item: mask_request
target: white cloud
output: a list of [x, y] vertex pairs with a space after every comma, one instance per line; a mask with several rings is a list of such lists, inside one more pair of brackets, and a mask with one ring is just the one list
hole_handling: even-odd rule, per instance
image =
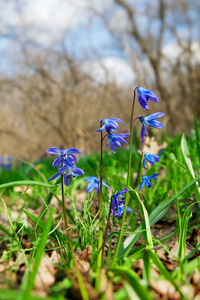
[[82, 65], [82, 69], [86, 72], [91, 74], [94, 79], [98, 82], [111, 82], [115, 81], [118, 85], [124, 85], [129, 84], [134, 80], [135, 76], [133, 72], [133, 70], [127, 62], [121, 59], [112, 57], [107, 57], [92, 62], [88, 62]]
[[197, 41], [193, 41], [191, 44], [190, 51], [192, 52], [188, 53], [184, 52], [181, 46], [180, 46], [176, 43], [172, 43], [165, 46], [162, 51], [164, 55], [167, 59], [171, 60], [172, 63], [176, 61], [179, 56], [182, 61], [186, 60], [188, 57], [189, 54], [191, 60], [191, 54], [192, 56], [192, 61], [195, 62], [200, 62], [200, 43]]
[[18, 6], [18, 2], [12, 1], [4, 1], [0, 2], [0, 11], [3, 12], [0, 17], [1, 30], [4, 34], [8, 33], [19, 32], [21, 40], [31, 40], [43, 45], [53, 43], [51, 42], [60, 41], [64, 32], [68, 30], [74, 30], [81, 24], [86, 25], [89, 19], [90, 14], [91, 14], [87, 8], [85, 1], [78, 0], [74, 1], [66, 0], [27, 0], [20, 6]]

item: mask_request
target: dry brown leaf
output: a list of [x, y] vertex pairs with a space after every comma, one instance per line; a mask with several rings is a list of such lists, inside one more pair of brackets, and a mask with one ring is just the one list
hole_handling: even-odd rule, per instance
[[37, 275], [36, 276], [34, 284], [36, 290], [47, 290], [55, 281], [55, 275], [57, 272], [57, 270], [54, 264], [59, 264], [61, 260], [60, 261], [60, 256], [55, 250], [53, 251], [52, 252], [51, 257], [48, 257], [46, 256], [42, 258], [39, 266]]
[[200, 300], [200, 293], [198, 293], [194, 298], [193, 300]]
[[[82, 278], [84, 282], [85, 287], [88, 293], [89, 299], [92, 300], [98, 300], [100, 299], [98, 295], [98, 293], [95, 288], [91, 285], [90, 280], [90, 279], [87, 273], [83, 274], [82, 272]], [[72, 276], [70, 276], [71, 281], [72, 280], [74, 292], [75, 292], [75, 298], [73, 299], [80, 300], [78, 299], [82, 300], [82, 296], [81, 296], [79, 284], [76, 277], [76, 272], [74, 267], [72, 270], [71, 268], [72, 274]]]
[[17, 192], [24, 193], [30, 196], [33, 196], [33, 191], [31, 187], [27, 186], [16, 186], [15, 188], [14, 186], [14, 191]]
[[91, 259], [92, 255], [92, 249], [91, 245], [87, 245], [85, 249], [78, 255], [77, 255], [76, 259], [78, 267], [80, 271], [80, 272], [85, 273], [87, 273], [89, 271], [90, 267], [90, 263], [89, 263]]
[[195, 294], [195, 288], [191, 285], [187, 284], [189, 285], [185, 285], [181, 286], [181, 290], [184, 295], [189, 299], [193, 299]]
[[169, 297], [166, 299], [170, 299], [177, 300], [181, 299], [179, 292], [176, 291], [175, 288], [169, 281], [165, 280], [151, 280], [151, 285], [154, 290], [161, 295]]
[[[155, 139], [153, 136], [152, 138], [146, 137], [145, 141], [145, 145], [144, 143], [143, 146], [142, 151], [148, 152], [152, 154], [156, 154], [157, 155], [161, 149], [163, 149], [167, 147], [167, 143], [166, 141], [163, 143], [159, 145], [155, 140]], [[148, 145], [150, 146], [147, 146]]]
[[108, 280], [108, 279], [105, 274], [106, 274], [106, 270], [105, 269], [101, 269], [101, 293], [104, 293], [105, 294], [105, 298], [109, 300], [113, 300], [114, 299], [114, 295], [113, 291], [112, 282]]
[[81, 260], [86, 260], [86, 261], [90, 262], [90, 261], [92, 257], [92, 249], [91, 245], [87, 245], [86, 247], [82, 252], [79, 257]]
[[1, 264], [0, 265], [0, 273], [5, 271], [6, 269], [5, 265]]
[[[177, 257], [178, 257], [178, 240], [177, 240], [170, 250], [173, 255]], [[186, 249], [185, 256], [187, 256], [194, 248], [191, 244], [187, 243], [186, 244]], [[173, 256], [171, 255], [169, 255], [169, 258], [173, 258]]]
[[81, 273], [87, 273], [89, 271], [90, 267], [90, 263], [84, 260], [82, 260], [78, 257], [77, 256], [76, 260], [78, 268], [79, 269]]
[[194, 273], [192, 277], [192, 281], [195, 285], [199, 284], [200, 286], [200, 273], [198, 269], [196, 268], [194, 271]]
[[161, 249], [156, 250], [156, 253], [159, 258], [165, 261], [166, 261], [167, 257], [166, 259], [166, 252], [164, 248], [159, 248]]

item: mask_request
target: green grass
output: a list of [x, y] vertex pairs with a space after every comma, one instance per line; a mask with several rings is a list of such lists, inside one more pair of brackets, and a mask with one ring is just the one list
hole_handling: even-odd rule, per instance
[[[166, 141], [168, 146], [160, 151], [161, 158], [159, 162], [146, 171], [147, 176], [159, 172], [159, 180], [152, 182], [152, 189], [145, 188], [139, 193], [140, 177], [136, 191], [130, 192], [130, 205], [134, 213], [129, 215], [122, 243], [120, 247], [117, 266], [110, 267], [116, 239], [119, 231], [120, 219], [116, 219], [114, 226], [112, 217], [106, 243], [108, 247], [103, 263], [108, 281], [112, 281], [114, 285], [120, 284], [121, 289], [114, 293], [114, 300], [127, 299], [154, 299], [155, 292], [151, 285], [152, 270], [156, 265], [159, 275], [156, 280], [164, 279], [170, 282], [178, 292], [182, 299], [190, 299], [184, 292], [182, 285], [191, 286], [191, 277], [196, 269], [200, 270], [199, 247], [198, 237], [192, 241], [193, 251], [186, 255], [186, 248], [187, 240], [194, 230], [199, 229], [199, 203], [200, 197], [199, 188], [200, 170], [199, 137], [199, 129], [195, 120], [195, 128], [188, 137], [178, 135], [174, 137], [162, 136], [160, 142]], [[0, 299], [44, 299], [40, 297], [33, 296], [34, 280], [38, 270], [39, 264], [43, 256], [54, 250], [61, 256], [61, 262], [57, 266], [56, 280], [47, 290], [49, 299], [76, 299], [77, 295], [73, 289], [74, 280], [67, 239], [62, 224], [61, 192], [60, 179], [49, 184], [48, 180], [57, 172], [51, 166], [53, 158], [50, 158], [28, 164], [23, 162], [16, 163], [10, 171], [0, 170], [0, 187], [1, 201], [0, 212], [7, 221], [0, 223], [1, 260], [1, 264], [8, 265], [15, 259], [15, 264], [3, 272]], [[87, 195], [85, 191], [88, 183], [81, 176], [73, 179], [69, 188], [65, 190], [65, 195], [71, 204], [66, 210], [71, 230], [74, 252], [79, 253], [85, 249], [87, 245], [91, 245], [90, 273], [83, 276], [85, 281], [94, 289], [98, 240], [98, 198], [95, 191]], [[126, 177], [128, 158], [128, 149], [117, 149], [117, 153], [108, 155], [105, 151], [103, 158], [103, 180], [113, 188], [110, 193], [103, 186], [103, 222], [105, 230], [109, 209], [111, 194], [122, 190], [126, 185]], [[99, 166], [100, 158], [99, 154], [88, 154], [79, 156], [77, 166], [84, 170], [85, 176], [99, 176]], [[168, 270], [166, 266], [157, 254], [156, 250], [159, 246], [170, 256], [173, 241], [178, 241], [177, 255], [173, 255], [177, 265], [173, 271]], [[159, 223], [161, 227], [168, 226], [172, 223], [176, 226], [165, 236], [153, 236], [152, 226]], [[18, 274], [17, 262], [23, 257], [25, 267], [22, 278], [14, 283], [10, 279], [11, 274]], [[133, 149], [132, 172], [137, 172], [140, 159], [138, 152]], [[133, 265], [140, 260], [143, 260], [144, 267], [139, 277]], [[29, 186], [32, 192], [29, 194], [15, 190], [16, 186]], [[77, 197], [82, 194], [82, 202], [81, 209], [77, 207]], [[17, 212], [17, 216], [13, 222], [11, 214]], [[58, 201], [56, 207], [52, 208], [54, 200]], [[170, 208], [173, 215], [167, 214]], [[133, 186], [133, 181], [131, 176], [131, 186]], [[29, 242], [24, 246], [24, 240]], [[137, 139], [134, 144], [139, 145]], [[28, 222], [25, 216], [33, 223]]]

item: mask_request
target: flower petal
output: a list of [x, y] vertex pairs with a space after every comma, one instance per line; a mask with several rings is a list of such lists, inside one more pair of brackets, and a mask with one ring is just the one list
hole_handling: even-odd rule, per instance
[[59, 156], [55, 158], [52, 164], [53, 167], [60, 166], [62, 161], [61, 155], [59, 155]]
[[142, 125], [141, 134], [141, 138], [144, 145], [144, 137], [147, 136], [145, 132], [146, 126], [144, 122]]
[[109, 187], [102, 179], [102, 185], [106, 186], [108, 189], [111, 189], [110, 185]]
[[67, 188], [70, 184], [71, 178], [72, 177], [66, 176], [66, 175], [65, 173], [64, 178], [64, 183]]
[[81, 153], [78, 149], [74, 148], [69, 148], [67, 149], [66, 150], [67, 154], [78, 153], [76, 154], [81, 154]]
[[76, 175], [83, 175], [84, 177], [84, 171], [82, 169], [78, 168], [77, 168], [73, 170], [73, 173]]
[[154, 113], [144, 118], [148, 120], [149, 119], [155, 119], [160, 118], [166, 114], [162, 112], [156, 112], [158, 113]]
[[52, 154], [58, 155], [61, 154], [61, 149], [56, 147], [52, 147], [48, 149], [47, 148], [46, 152]]
[[48, 180], [49, 181], [56, 179], [61, 175], [63, 174], [59, 172], [58, 173], [53, 176], [53, 177]]
[[93, 191], [96, 187], [96, 183], [94, 182], [90, 182], [87, 187], [86, 192], [88, 193]]

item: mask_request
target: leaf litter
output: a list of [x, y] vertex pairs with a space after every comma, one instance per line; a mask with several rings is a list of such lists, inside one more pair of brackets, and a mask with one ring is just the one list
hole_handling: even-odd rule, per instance
[[[62, 270], [62, 260], [59, 251], [53, 250], [49, 251], [47, 246], [46, 253], [41, 260], [34, 284], [34, 289], [33, 294], [44, 298], [51, 294], [51, 289], [58, 284], [66, 279], [72, 282], [71, 286], [69, 285], [68, 291], [71, 299], [81, 299], [81, 296], [75, 270], [72, 268], [70, 274]], [[19, 251], [13, 252], [11, 257], [8, 257], [8, 249], [5, 245], [1, 245], [0, 272], [0, 288], [6, 289], [11, 288], [18, 289], [22, 281], [26, 267], [25, 259], [29, 260], [29, 251], [25, 256]], [[91, 260], [92, 256], [92, 245], [87, 245], [85, 249], [79, 253], [77, 251], [76, 258], [77, 264], [80, 271], [90, 299], [95, 300], [100, 299], [93, 285]], [[152, 274], [152, 278], [150, 284], [153, 294], [153, 299], [170, 299], [175, 300], [181, 299], [179, 294], [171, 283], [161, 277], [157, 268], [153, 263]], [[164, 250], [160, 245], [155, 246], [155, 250], [158, 256], [168, 271], [172, 271], [176, 269], [178, 265], [177, 260], [173, 258], [178, 254], [178, 235], [174, 235], [168, 240], [162, 243], [171, 253], [171, 255]], [[169, 218], [165, 217], [156, 224], [152, 226], [152, 236], [160, 240], [176, 230], [176, 219], [175, 208], [171, 207], [169, 212]], [[114, 293], [119, 290], [123, 289], [123, 279], [113, 283], [107, 278], [105, 269], [101, 269], [101, 293], [105, 293], [107, 299], [114, 299]], [[200, 274], [197, 267], [191, 276], [189, 284], [182, 286], [184, 294], [188, 294], [190, 298], [196, 300], [200, 299]], [[200, 233], [197, 227], [187, 236], [186, 251], [187, 256], [195, 247], [194, 238], [200, 241]], [[144, 266], [142, 258], [141, 259], [133, 263], [133, 269], [141, 278]], [[23, 235], [21, 240], [21, 244], [25, 250], [32, 247], [31, 241], [27, 235]], [[12, 222], [16, 221], [21, 212], [16, 210], [11, 215]], [[29, 209], [34, 215], [39, 217], [42, 208], [38, 209]], [[21, 217], [27, 220], [31, 227], [36, 226], [27, 217], [24, 213]], [[135, 246], [145, 245], [144, 241], [141, 237], [137, 242]], [[2, 214], [3, 224], [5, 225], [8, 220], [6, 215]], [[116, 244], [116, 238], [112, 238], [112, 250]], [[197, 250], [191, 258], [198, 257], [199, 251]], [[119, 230], [119, 225], [115, 224], [113, 231]], [[9, 230], [9, 225], [5, 227]], [[139, 218], [138, 223], [142, 222]], [[83, 195], [80, 198], [82, 202]]]

